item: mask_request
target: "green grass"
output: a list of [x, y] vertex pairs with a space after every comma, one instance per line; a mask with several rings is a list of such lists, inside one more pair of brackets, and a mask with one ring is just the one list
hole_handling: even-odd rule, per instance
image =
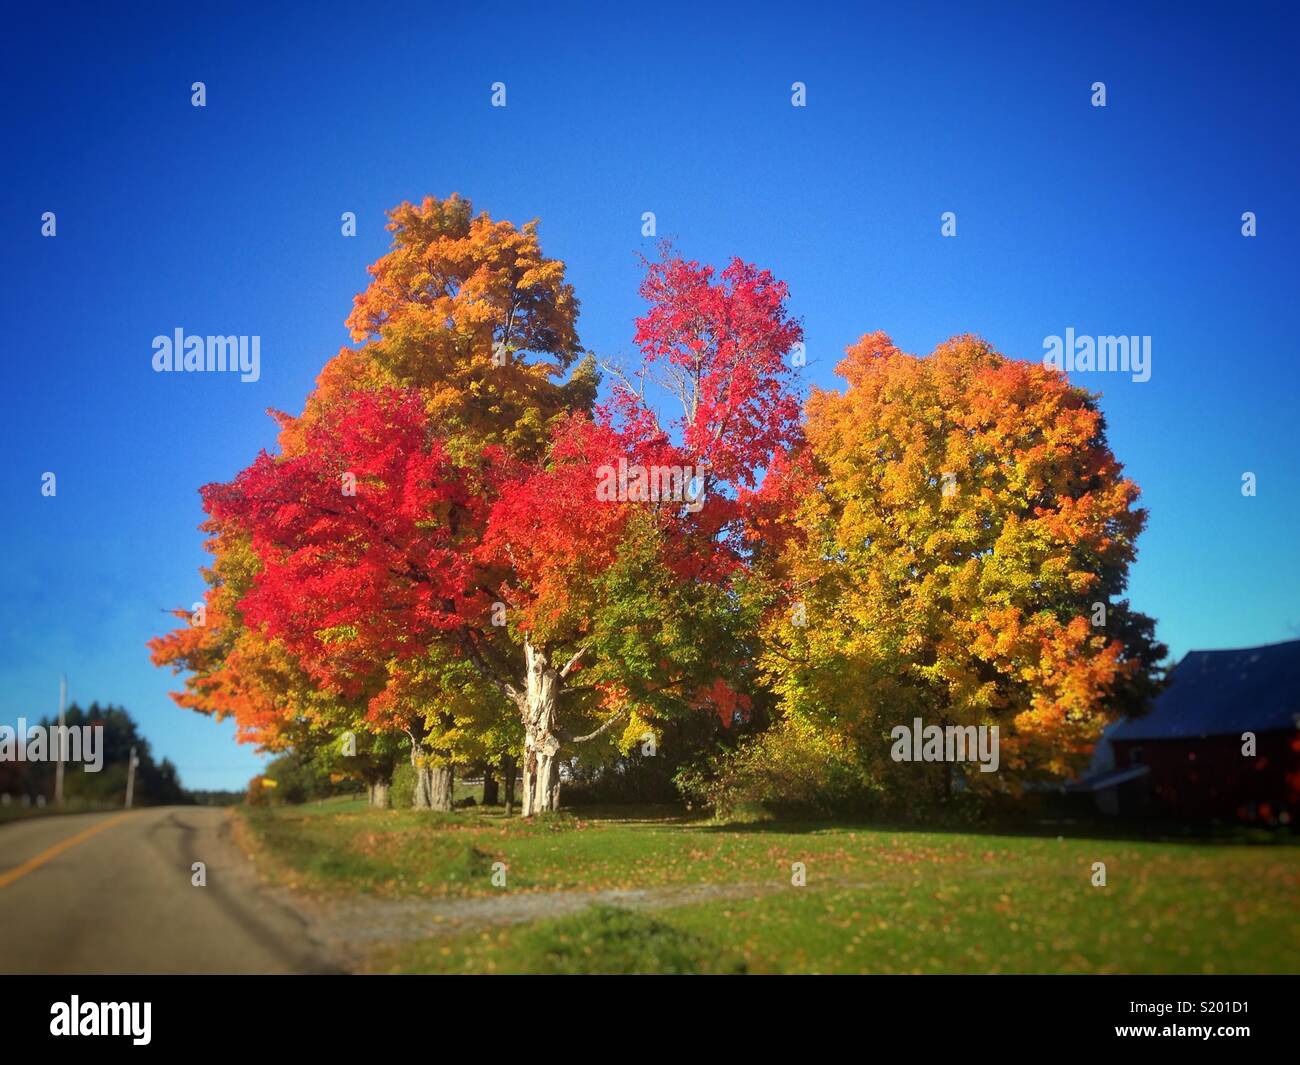
[[[747, 969], [742, 959], [719, 951], [710, 941], [653, 917], [609, 906], [596, 906], [578, 916], [536, 923], [519, 930], [512, 943], [512, 966], [526, 972], [549, 975], [578, 975], [585, 974], [618, 975], [633, 973], [645, 975], [743, 974]], [[507, 959], [501, 958], [493, 960], [493, 968]]]
[[368, 801], [365, 795], [356, 796], [339, 796], [283, 808], [292, 811], [295, 816], [326, 816], [335, 814], [363, 812], [369, 810]]
[[[374, 960], [377, 970], [422, 972], [683, 971], [820, 972], [1300, 972], [1300, 847], [1176, 842], [885, 829], [847, 824], [774, 822], [732, 827], [678, 818], [616, 819], [561, 814], [527, 823], [485, 810], [443, 815], [405, 811], [328, 811], [303, 807], [245, 811], [254, 839], [283, 880], [327, 894], [362, 892], [384, 897], [449, 897], [527, 892], [661, 889], [714, 884], [713, 897], [640, 914], [583, 913], [517, 925], [463, 931], [386, 951]], [[1107, 887], [1091, 886], [1093, 862], [1107, 864]], [[507, 864], [508, 887], [492, 886], [492, 864]], [[805, 863], [807, 886], [791, 885], [793, 862]], [[632, 941], [640, 937], [650, 945], [639, 955]]]

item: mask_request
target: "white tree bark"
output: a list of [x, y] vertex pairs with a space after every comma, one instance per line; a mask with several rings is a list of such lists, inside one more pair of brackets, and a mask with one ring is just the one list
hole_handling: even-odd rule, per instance
[[524, 643], [526, 671], [526, 686], [521, 708], [525, 733], [522, 810], [524, 817], [556, 809], [559, 795], [559, 776], [556, 757], [561, 747], [555, 731], [558, 698], [562, 682], [561, 674], [550, 661], [546, 651], [535, 646], [527, 637]]
[[[526, 634], [523, 643], [526, 677], [522, 688], [498, 675], [471, 646], [471, 656], [484, 677], [497, 686], [518, 708], [524, 729], [524, 758], [519, 768], [522, 779], [522, 815], [526, 817], [558, 808], [561, 779], [557, 758], [561, 745], [557, 720], [559, 698], [566, 678], [584, 657], [586, 649], [579, 649], [559, 668], [552, 662], [550, 649], [536, 645]], [[590, 736], [576, 738], [575, 742], [593, 738], [608, 729], [608, 724]], [[512, 790], [507, 774], [507, 813], [510, 807]]]

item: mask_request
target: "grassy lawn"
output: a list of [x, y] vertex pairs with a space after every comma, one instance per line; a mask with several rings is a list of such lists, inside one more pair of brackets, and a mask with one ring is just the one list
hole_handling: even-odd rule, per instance
[[368, 801], [365, 795], [340, 796], [309, 803], [276, 809], [291, 811], [295, 817], [319, 817], [347, 813], [360, 813], [369, 810]]
[[[1285, 845], [1163, 842], [884, 829], [847, 824], [770, 822], [726, 827], [655, 812], [563, 815], [527, 823], [482, 810], [443, 815], [336, 805], [244, 811], [253, 841], [278, 880], [325, 896], [360, 893], [377, 898], [445, 899], [522, 893], [581, 892], [716, 885], [716, 895], [639, 912], [599, 907], [574, 915], [462, 931], [381, 951], [372, 967], [385, 971], [456, 972], [712, 972], [1300, 972], [1300, 847]], [[1107, 887], [1091, 886], [1093, 862], [1106, 863]], [[492, 886], [494, 862], [507, 866], [507, 887]], [[791, 885], [793, 862], [806, 868], [806, 887]]]

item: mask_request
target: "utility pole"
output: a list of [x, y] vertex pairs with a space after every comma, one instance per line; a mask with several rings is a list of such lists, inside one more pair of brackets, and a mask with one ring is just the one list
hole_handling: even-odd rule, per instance
[[128, 775], [126, 789], [125, 808], [129, 810], [132, 806], [135, 769], [138, 763], [136, 752], [136, 746], [131, 747], [128, 768]]
[[63, 806], [64, 750], [66, 697], [66, 676], [61, 675], [60, 684], [59, 708], [58, 712], [57, 753], [54, 800], [57, 806]]

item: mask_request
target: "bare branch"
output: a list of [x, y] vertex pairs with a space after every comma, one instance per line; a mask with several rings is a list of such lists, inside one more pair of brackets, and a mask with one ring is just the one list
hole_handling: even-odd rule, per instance
[[639, 398], [644, 398], [645, 381], [643, 374], [637, 374], [640, 378], [639, 383], [634, 383], [631, 374], [624, 369], [622, 365], [612, 359], [608, 359], [598, 362], [601, 369], [618, 380], [628, 392]]
[[607, 721], [596, 730], [588, 734], [582, 736], [564, 737], [567, 743], [581, 743], [589, 741], [606, 733], [628, 715], [629, 710], [625, 709]]
[[583, 647], [578, 650], [566, 663], [559, 672], [559, 677], [563, 679], [569, 675], [586, 653], [587, 648]]

